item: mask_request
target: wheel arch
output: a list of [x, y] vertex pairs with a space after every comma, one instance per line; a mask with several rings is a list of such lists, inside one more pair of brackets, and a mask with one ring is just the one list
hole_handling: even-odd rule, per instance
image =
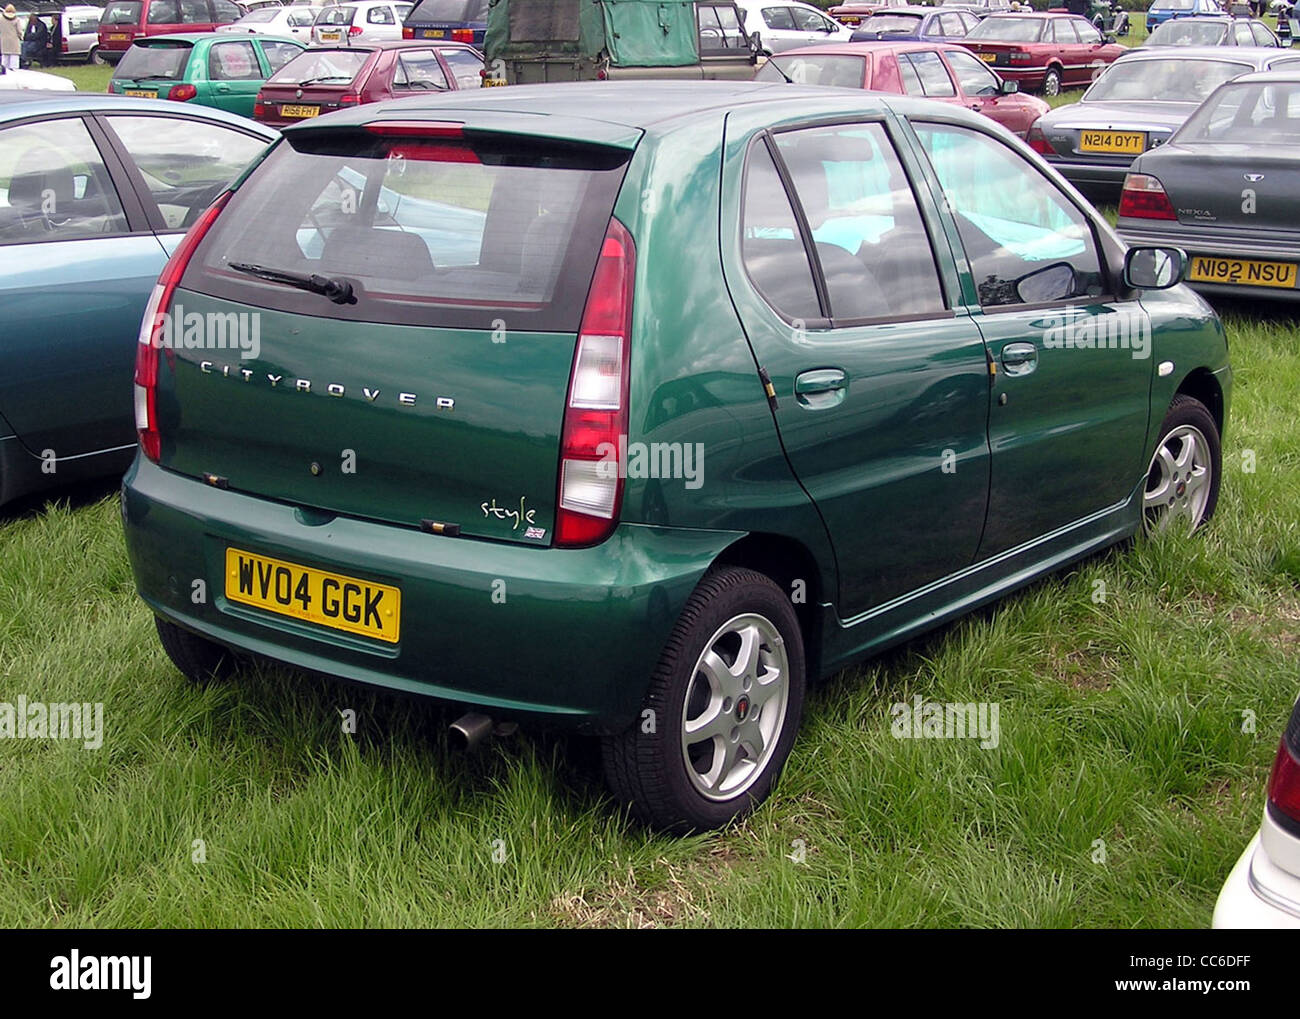
[[1221, 438], [1224, 430], [1225, 416], [1223, 391], [1217, 379], [1208, 368], [1198, 367], [1189, 373], [1179, 385], [1174, 395], [1185, 395], [1197, 400], [1205, 406], [1213, 418]]

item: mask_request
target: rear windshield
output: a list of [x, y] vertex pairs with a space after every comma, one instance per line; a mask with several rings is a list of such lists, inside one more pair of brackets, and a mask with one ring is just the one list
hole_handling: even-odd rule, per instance
[[1219, 90], [1194, 113], [1175, 136], [1176, 142], [1243, 143], [1251, 145], [1300, 145], [1300, 84], [1289, 83], [1261, 84], [1230, 84]]
[[1228, 26], [1222, 23], [1185, 21], [1180, 19], [1175, 19], [1158, 27], [1148, 38], [1147, 45], [1154, 46], [1190, 46], [1217, 45], [1226, 31]]
[[280, 8], [276, 7], [269, 7], [254, 10], [245, 15], [239, 20], [238, 24], [268, 23], [274, 20], [280, 12]]
[[1044, 19], [1008, 16], [987, 17], [965, 37], [969, 40], [980, 40], [1026, 42], [1038, 42], [1044, 23]]
[[106, 7], [100, 19], [100, 25], [106, 26], [111, 25], [137, 24], [140, 20], [142, 3], [137, 0], [124, 0], [124, 2], [115, 2]]
[[755, 80], [768, 81], [783, 81], [788, 79], [797, 84], [861, 88], [864, 82], [865, 60], [861, 57], [841, 55], [802, 55], [796, 54], [777, 56], [769, 59], [755, 76]]
[[269, 79], [270, 84], [348, 84], [355, 78], [371, 54], [365, 50], [308, 50], [293, 58]]
[[315, 21], [315, 25], [351, 25], [356, 9], [350, 6], [340, 6], [336, 5], [323, 8], [318, 14]]
[[408, 22], [431, 23], [455, 23], [482, 22], [487, 19], [488, 0], [421, 0], [414, 8], [407, 18]]
[[1085, 102], [1148, 101], [1197, 105], [1206, 99], [1220, 84], [1250, 70], [1250, 66], [1233, 62], [1170, 56], [1167, 60], [1121, 60], [1112, 65], [1082, 98]]
[[112, 78], [138, 80], [147, 78], [176, 79], [182, 77], [182, 71], [191, 51], [191, 44], [187, 43], [169, 44], [132, 45], [122, 57], [113, 73]]
[[[253, 305], [362, 321], [496, 328], [575, 331], [629, 153], [591, 146], [500, 137], [471, 144], [440, 139], [382, 138], [363, 131], [298, 133], [285, 139], [237, 192], [195, 258], [202, 280], [184, 285]], [[317, 295], [263, 281], [229, 267], [235, 262], [349, 281], [358, 295], [355, 305], [339, 305]]]
[[921, 20], [921, 15], [897, 14], [879, 14], [865, 19], [859, 27], [859, 31], [901, 34], [912, 34], [916, 32]]

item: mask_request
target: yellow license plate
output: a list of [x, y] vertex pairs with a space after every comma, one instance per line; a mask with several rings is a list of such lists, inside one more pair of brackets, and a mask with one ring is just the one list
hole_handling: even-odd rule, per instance
[[1090, 152], [1138, 155], [1145, 151], [1147, 136], [1142, 132], [1131, 132], [1084, 130], [1080, 133], [1079, 151]]
[[861, 17], [854, 15], [844, 15], [839, 18], [840, 22], [845, 25], [850, 27], [859, 25], [861, 22]]
[[495, 87], [508, 85], [505, 79], [488, 77], [482, 80], [482, 87]]
[[320, 107], [312, 105], [301, 105], [287, 104], [282, 106], [280, 111], [282, 116], [288, 118], [308, 118], [317, 116], [320, 112]]
[[428, 38], [444, 38], [445, 34], [444, 30], [423, 30], [423, 37]]
[[1285, 263], [1251, 260], [1230, 259], [1207, 256], [1192, 256], [1188, 279], [1192, 281], [1278, 288], [1295, 288], [1297, 279], [1297, 264]]
[[134, 90], [125, 90], [124, 94], [127, 96], [143, 98], [156, 99], [158, 94], [156, 91]]
[[982, 60], [987, 63], [994, 63], [996, 59], [996, 53], [980, 53], [979, 55]]
[[321, 39], [327, 41], [337, 41], [341, 40], [342, 36], [341, 32], [321, 32], [320, 35]]
[[115, 41], [129, 41], [132, 37], [128, 34], [116, 33], [109, 34], [109, 39]]
[[395, 644], [399, 640], [401, 592], [398, 588], [306, 567], [229, 547], [226, 551], [225, 595], [229, 600], [295, 619]]

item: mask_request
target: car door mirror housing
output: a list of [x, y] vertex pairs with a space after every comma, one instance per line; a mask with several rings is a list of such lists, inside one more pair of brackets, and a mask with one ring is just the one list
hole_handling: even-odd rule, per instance
[[1078, 288], [1078, 278], [1074, 268], [1069, 262], [1057, 262], [1024, 275], [1015, 281], [1015, 289], [1018, 300], [1025, 304], [1040, 304], [1069, 298], [1076, 295]]
[[1003, 79], [1000, 83], [998, 90], [998, 94], [1007, 95], [1019, 93], [1019, 83], [1016, 81]]
[[1167, 289], [1181, 282], [1186, 270], [1188, 261], [1186, 253], [1177, 248], [1145, 247], [1134, 247], [1126, 251], [1123, 274], [1124, 283], [1130, 288], [1153, 290]]

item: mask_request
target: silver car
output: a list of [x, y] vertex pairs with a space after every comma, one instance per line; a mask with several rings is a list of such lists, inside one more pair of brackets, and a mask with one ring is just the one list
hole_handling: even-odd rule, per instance
[[816, 7], [793, 0], [737, 0], [737, 6], [743, 16], [745, 32], [760, 34], [764, 52], [770, 54], [806, 46], [834, 42], [849, 42], [853, 30], [835, 21]]

